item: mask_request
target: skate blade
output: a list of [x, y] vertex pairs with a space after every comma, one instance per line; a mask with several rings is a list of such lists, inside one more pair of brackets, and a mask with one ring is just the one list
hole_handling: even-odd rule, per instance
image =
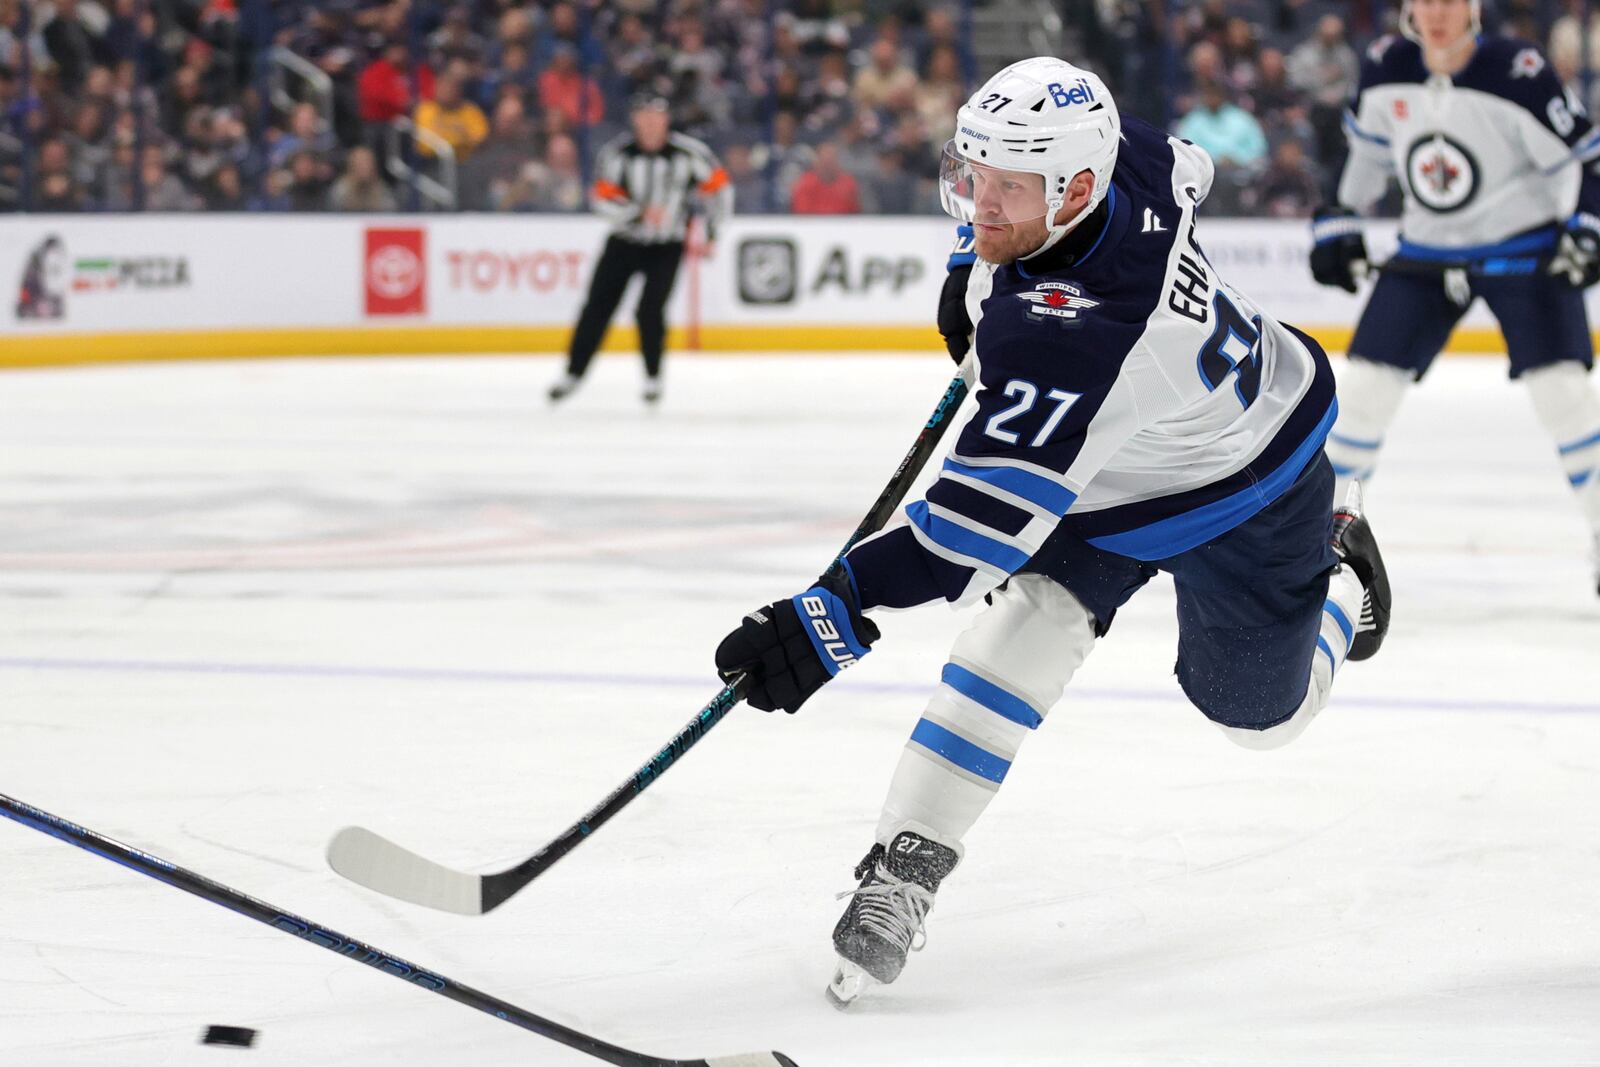
[[1350, 484], [1346, 494], [1346, 498], [1342, 505], [1336, 505], [1336, 511], [1343, 511], [1357, 517], [1363, 515], [1364, 489], [1360, 480], [1353, 480]]
[[853, 962], [841, 959], [825, 992], [828, 1000], [836, 1009], [845, 1010], [865, 991], [878, 982]]

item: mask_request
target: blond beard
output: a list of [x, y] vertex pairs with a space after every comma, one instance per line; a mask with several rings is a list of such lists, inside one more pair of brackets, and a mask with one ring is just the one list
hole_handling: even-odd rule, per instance
[[974, 251], [979, 258], [996, 265], [1006, 265], [1032, 254], [1042, 246], [1048, 234], [1041, 220], [1033, 220], [1025, 224], [1008, 224], [1002, 233], [996, 234], [974, 228]]

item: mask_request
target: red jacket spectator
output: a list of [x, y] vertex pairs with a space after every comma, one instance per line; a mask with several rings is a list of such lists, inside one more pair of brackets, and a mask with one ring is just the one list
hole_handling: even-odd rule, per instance
[[[398, 117], [410, 114], [414, 103], [408, 74], [409, 56], [405, 45], [390, 44], [381, 58], [370, 63], [361, 73], [357, 87], [359, 116], [363, 122], [387, 123]], [[435, 92], [434, 73], [426, 63], [418, 63], [414, 69], [418, 102], [433, 99]]]
[[791, 195], [791, 211], [797, 214], [855, 214], [861, 211], [858, 183], [854, 177], [840, 166], [837, 148], [831, 142], [818, 146], [815, 164], [796, 180]]
[[586, 77], [579, 71], [575, 52], [565, 46], [558, 46], [552, 64], [538, 76], [537, 85], [539, 100], [544, 107], [553, 108], [563, 113], [572, 125], [597, 124], [604, 116], [604, 101], [600, 87], [593, 78]]

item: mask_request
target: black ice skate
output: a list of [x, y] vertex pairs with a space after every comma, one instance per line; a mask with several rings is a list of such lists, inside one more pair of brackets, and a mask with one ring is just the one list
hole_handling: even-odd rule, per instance
[[576, 390], [581, 382], [581, 378], [570, 374], [565, 375], [548, 389], [548, 396], [550, 403], [557, 403], [569, 396]]
[[1360, 483], [1352, 483], [1345, 504], [1335, 509], [1333, 520], [1333, 546], [1342, 566], [1349, 566], [1363, 586], [1364, 594], [1360, 616], [1347, 658], [1352, 661], [1366, 660], [1376, 654], [1389, 628], [1391, 608], [1391, 594], [1385, 566], [1369, 524], [1361, 512], [1362, 494]]
[[899, 976], [909, 952], [920, 950], [924, 921], [941, 882], [961, 859], [956, 851], [907, 829], [895, 835], [888, 849], [876, 843], [854, 871], [861, 880], [859, 888], [839, 895], [850, 897], [850, 902], [835, 928], [832, 941], [839, 956], [838, 967], [826, 992], [831, 1002], [841, 1009], [847, 1006], [872, 982], [891, 983]]

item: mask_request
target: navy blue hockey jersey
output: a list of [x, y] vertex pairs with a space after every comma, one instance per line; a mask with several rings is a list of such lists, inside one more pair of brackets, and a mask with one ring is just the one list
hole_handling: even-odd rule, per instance
[[1195, 211], [1210, 189], [1214, 168], [1204, 150], [1128, 118], [1109, 193], [1098, 210], [1062, 242], [1034, 259], [1000, 267], [979, 261], [971, 273], [967, 301], [975, 332], [976, 405], [925, 498], [905, 507], [906, 522], [860, 543], [847, 556], [864, 607], [905, 608], [941, 597], [959, 603], [978, 598], [1020, 568], [1060, 523], [1102, 549], [1144, 560], [1161, 560], [1202, 544], [1246, 521], [1282, 493], [1318, 453], [1335, 416], [1333, 376], [1321, 348], [1278, 322], [1217, 275], [1195, 235]]

